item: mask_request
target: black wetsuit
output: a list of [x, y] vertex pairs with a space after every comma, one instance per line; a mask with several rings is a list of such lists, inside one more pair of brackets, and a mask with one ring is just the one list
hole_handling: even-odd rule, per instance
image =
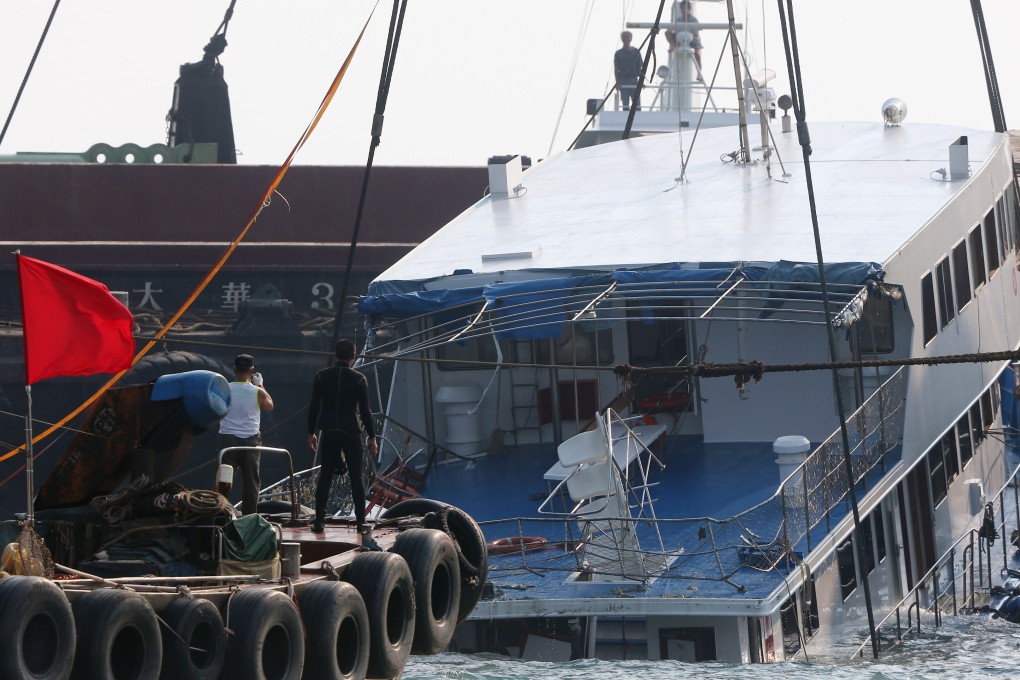
[[365, 527], [365, 492], [363, 480], [363, 448], [361, 438], [362, 426], [370, 438], [376, 435], [369, 405], [367, 377], [343, 364], [338, 363], [317, 373], [314, 380], [308, 415], [309, 435], [321, 431], [318, 448], [322, 460], [316, 491], [316, 523], [324, 521], [326, 505], [333, 476], [344, 472], [344, 461], [341, 454], [346, 458], [346, 468], [349, 473], [355, 515], [359, 530]]

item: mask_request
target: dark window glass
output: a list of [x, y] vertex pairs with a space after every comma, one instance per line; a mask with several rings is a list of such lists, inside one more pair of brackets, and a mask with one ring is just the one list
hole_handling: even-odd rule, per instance
[[1002, 261], [1004, 262], [1008, 252], [1012, 251], [1013, 247], [1011, 233], [1008, 227], [1006, 217], [1007, 213], [1005, 199], [1005, 194], [998, 199], [995, 209], [999, 238], [1002, 245], [1001, 254]]
[[998, 245], [995, 222], [994, 211], [989, 211], [983, 220], [984, 242], [986, 253], [986, 260], [989, 279], [996, 272], [1001, 261]]
[[1012, 183], [1007, 187], [1006, 196], [1006, 213], [1007, 227], [1012, 236], [1014, 248], [1020, 251], [1020, 231], [1017, 230], [1020, 223], [1017, 218], [1016, 209], [1016, 194], [1014, 185]]
[[955, 317], [955, 308], [953, 296], [953, 289], [952, 276], [948, 256], [939, 262], [936, 269], [938, 299], [941, 324], [943, 330]]
[[537, 340], [537, 361], [543, 364], [554, 363], [567, 366], [589, 366], [596, 365], [596, 348], [598, 357], [597, 364], [602, 365], [611, 363], [613, 356], [612, 333], [605, 323], [596, 331], [595, 322], [582, 322], [571, 324], [565, 324], [560, 338], [555, 340], [555, 360], [550, 362], [550, 349], [548, 340]]
[[990, 428], [994, 420], [995, 413], [992, 403], [992, 398], [990, 390], [986, 390], [981, 397], [982, 423], [984, 428], [986, 429]]
[[971, 300], [972, 294], [968, 264], [967, 253], [967, 246], [966, 241], [961, 241], [953, 250], [952, 254], [953, 266], [953, 273], [955, 285], [955, 293], [957, 308], [961, 311], [967, 303]]
[[837, 547], [838, 569], [841, 588], [842, 600], [845, 602], [852, 593], [856, 590], [857, 584], [857, 577], [853, 551], [853, 543], [852, 538], [847, 538], [844, 543]]
[[[479, 335], [468, 330], [460, 340], [439, 346], [436, 350], [439, 370], [491, 370], [491, 365], [497, 361], [497, 353], [492, 336], [487, 334]], [[463, 329], [480, 312], [483, 305], [479, 304], [469, 308], [448, 312], [441, 316], [437, 315], [433, 320], [433, 337], [451, 337]], [[457, 363], [462, 361], [471, 362], [485, 362], [489, 365], [473, 365], [469, 363]]]
[[932, 275], [929, 273], [923, 277], [921, 284], [922, 288], [922, 309], [923, 321], [924, 343], [926, 345], [934, 339], [938, 331], [938, 321], [935, 304], [935, 296]]
[[947, 432], [942, 439], [942, 445], [943, 455], [945, 463], [947, 480], [950, 482], [958, 476], [960, 468], [955, 428]]
[[977, 290], [980, 286], [986, 282], [986, 274], [984, 252], [980, 225], [973, 228], [969, 235], [969, 240], [972, 268], [974, 275], [974, 289]]
[[947, 481], [942, 448], [941, 443], [938, 443], [930, 449], [926, 457], [927, 459], [930, 478], [930, 484], [933, 502], [936, 506], [947, 497]]
[[874, 569], [876, 565], [873, 543], [872, 516], [869, 515], [862, 519], [860, 526], [860, 539], [865, 569], [865, 573], [871, 573]]
[[859, 350], [862, 354], [870, 354], [891, 353], [894, 349], [892, 298], [879, 296], [870, 294], [863, 310], [861, 321], [857, 325], [857, 335]]
[[[638, 366], [681, 366], [691, 364], [688, 339], [689, 323], [684, 319], [692, 314], [690, 305], [683, 300], [667, 299], [653, 299], [628, 305], [627, 312], [628, 321], [627, 328], [631, 364]], [[693, 379], [665, 373], [650, 373], [635, 384], [634, 397], [636, 403], [643, 404], [672, 401], [676, 399], [692, 401], [690, 396], [694, 391]]]
[[969, 413], [964, 413], [957, 423], [956, 428], [956, 432], [958, 439], [961, 465], [964, 469], [973, 455], [973, 435], [971, 429]]
[[976, 448], [983, 440], [985, 435], [982, 425], [982, 416], [980, 399], [971, 406], [970, 413], [971, 434], [972, 432], [971, 443], [973, 448], [972, 453], [976, 452]]
[[887, 550], [885, 538], [884, 517], [880, 507], [872, 513], [873, 521], [873, 525], [875, 537], [875, 542], [877, 550], [878, 562], [880, 563], [887, 557]]

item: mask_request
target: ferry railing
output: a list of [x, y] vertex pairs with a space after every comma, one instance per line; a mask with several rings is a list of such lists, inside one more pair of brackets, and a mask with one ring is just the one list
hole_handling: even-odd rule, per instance
[[[291, 522], [297, 522], [298, 518], [298, 512], [297, 493], [292, 455], [287, 449], [261, 446], [234, 446], [221, 449], [218, 454], [218, 466], [223, 464], [223, 457], [225, 453], [236, 451], [247, 451], [262, 454], [262, 453], [281, 454], [286, 458], [288, 466], [288, 477], [278, 483], [280, 485], [285, 484], [289, 484], [289, 494], [291, 505]], [[262, 497], [261, 490], [258, 498]]]
[[[1016, 468], [1006, 483], [986, 506], [991, 506], [993, 522], [978, 528], [970, 528], [945, 552], [911, 590], [874, 628], [879, 639], [878, 652], [887, 652], [900, 644], [911, 634], [920, 635], [922, 631], [922, 614], [930, 615], [933, 629], [941, 627], [944, 614], [951, 611], [954, 616], [992, 611], [987, 604], [993, 596], [1011, 594], [999, 587], [1009, 578], [1020, 579], [1020, 573], [1010, 569], [1010, 546], [1020, 549], [1015, 539], [1006, 535], [1007, 526], [1020, 527], [1020, 468]], [[1002, 564], [997, 584], [993, 568], [993, 552], [995, 539], [1000, 541]], [[872, 638], [869, 634], [854, 653], [853, 658], [863, 657], [865, 650], [871, 647]], [[1006, 509], [1009, 493], [1012, 493], [1012, 509], [1007, 516]], [[889, 638], [883, 637], [883, 630], [891, 627], [893, 631]], [[994, 522], [994, 509], [998, 507], [998, 521]], [[902, 624], [905, 611], [906, 625]]]
[[[824, 522], [827, 533], [834, 520], [848, 514], [844, 501], [849, 489], [839, 437], [834, 435], [818, 446], [767, 500], [739, 514], [723, 519], [704, 517], [665, 519], [648, 512], [638, 517], [610, 518], [616, 527], [631, 524], [641, 544], [657, 548], [643, 551], [635, 558], [650, 565], [645, 571], [646, 578], [707, 580], [725, 583], [740, 593], [757, 587], [773, 587], [798, 564], [802, 553], [809, 551], [818, 537], [814, 529]], [[904, 369], [900, 369], [883, 383], [851, 417], [851, 453], [854, 483], [860, 483], [876, 466], [884, 465], [902, 440]], [[519, 520], [525, 524], [504, 528], [495, 522], [485, 530], [490, 537], [508, 529], [511, 535], [540, 535], [554, 545], [568, 545], [574, 548], [550, 562], [548, 550], [538, 555], [514, 554], [518, 561], [501, 557], [494, 572], [558, 570], [579, 571], [584, 567], [576, 519], [568, 516], [551, 519]], [[366, 481], [395, 460], [406, 460], [408, 452], [427, 451], [426, 474], [444, 448], [388, 417], [375, 430], [385, 433], [379, 459], [366, 458]], [[346, 474], [335, 477], [327, 506], [328, 514], [350, 514], [353, 506]], [[313, 506], [318, 467], [294, 473], [292, 483], [298, 503]], [[262, 491], [261, 499], [290, 496], [290, 480], [282, 480]], [[642, 482], [642, 496], [653, 484]]]

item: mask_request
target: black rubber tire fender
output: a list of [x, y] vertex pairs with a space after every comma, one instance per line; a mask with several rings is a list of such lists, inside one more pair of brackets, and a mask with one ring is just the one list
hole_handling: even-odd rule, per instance
[[140, 385], [147, 384], [164, 375], [172, 374], [195, 370], [206, 370], [222, 374], [228, 381], [233, 379], [233, 372], [222, 362], [206, 355], [192, 352], [176, 351], [149, 354], [138, 361], [119, 381], [119, 386]]
[[356, 555], [341, 577], [357, 589], [364, 601], [368, 613], [369, 625], [369, 651], [368, 678], [394, 678], [400, 675], [410, 653], [414, 637], [415, 623], [415, 604], [413, 579], [409, 568], [403, 557], [394, 553], [384, 552], [369, 552]]
[[292, 600], [282, 592], [258, 588], [241, 589], [232, 596], [227, 605], [227, 625], [233, 634], [228, 644], [227, 665], [232, 676], [238, 680], [299, 680], [303, 671], [304, 659], [303, 631], [299, 613]]
[[161, 677], [167, 680], [186, 678], [193, 680], [217, 680], [223, 669], [226, 655], [227, 637], [222, 617], [217, 607], [209, 600], [182, 598], [175, 600], [162, 611], [161, 617], [165, 625], [162, 629], [163, 637], [163, 663]]
[[9, 576], [0, 580], [0, 677], [33, 680], [66, 680], [71, 674], [76, 642], [74, 620], [71, 606], [59, 588], [47, 579], [31, 576]]
[[356, 587], [348, 582], [322, 580], [308, 584], [298, 595], [301, 616], [306, 629], [304, 680], [362, 680], [366, 677], [369, 660], [369, 618], [365, 604]]
[[162, 659], [162, 640], [156, 615], [147, 601], [136, 593], [118, 589], [108, 588], [93, 591], [82, 596], [75, 602], [73, 609], [77, 635], [77, 649], [74, 661], [73, 677], [85, 680], [150, 680], [159, 676]]
[[414, 581], [416, 606], [414, 640], [411, 653], [429, 655], [442, 651], [449, 644], [458, 623], [461, 581], [459, 560], [453, 540], [441, 530], [417, 528], [408, 530], [399, 534], [391, 551], [402, 556], [408, 564]]
[[[458, 554], [462, 556], [460, 605], [458, 619], [458, 623], [464, 620], [474, 609], [480, 599], [487, 578], [488, 564], [488, 554], [484, 534], [472, 517], [462, 510], [446, 503], [430, 499], [418, 498], [397, 503], [382, 514], [383, 520], [418, 515], [423, 517], [429, 513], [436, 513], [443, 518], [444, 528], [453, 540], [458, 549]], [[470, 565], [470, 569], [464, 568], [464, 562]]]

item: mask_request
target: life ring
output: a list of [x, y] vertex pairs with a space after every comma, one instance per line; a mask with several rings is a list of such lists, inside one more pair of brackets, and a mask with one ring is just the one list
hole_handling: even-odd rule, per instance
[[118, 589], [99, 589], [83, 595], [75, 602], [73, 609], [78, 638], [74, 666], [74, 676], [91, 678], [97, 680], [112, 680], [154, 678], [159, 675], [162, 661], [162, 641], [156, 615], [147, 601], [138, 594]]
[[227, 625], [233, 632], [228, 647], [228, 664], [237, 678], [276, 678], [294, 680], [300, 678], [304, 662], [303, 630], [301, 620], [293, 601], [284, 592], [262, 589], [243, 589], [236, 592], [227, 603]]
[[47, 579], [33, 576], [9, 576], [0, 580], [0, 678], [33, 678], [48, 680], [68, 677], [71, 673], [75, 649], [75, 631], [73, 614], [69, 603], [57, 586]]
[[515, 553], [530, 552], [544, 549], [548, 542], [546, 538], [537, 536], [513, 536], [515, 537], [500, 538], [487, 543], [487, 550], [490, 555], [499, 555]]
[[386, 552], [365, 552], [357, 555], [343, 573], [342, 579], [355, 587], [364, 601], [368, 613], [369, 625], [369, 651], [368, 676], [375, 678], [394, 678], [400, 675], [410, 654], [414, 637], [415, 623], [414, 585], [408, 563], [398, 554]]
[[368, 667], [369, 619], [364, 601], [354, 586], [347, 582], [322, 580], [310, 583], [298, 595], [300, 611], [307, 635], [305, 643], [305, 663], [302, 679], [307, 680], [360, 680], [366, 677]]
[[435, 500], [423, 498], [416, 498], [397, 503], [382, 514], [383, 519], [401, 518], [416, 515], [423, 517], [422, 525], [428, 528], [436, 528], [444, 531], [453, 539], [460, 559], [461, 579], [460, 607], [458, 614], [458, 623], [462, 622], [474, 609], [480, 599], [487, 579], [488, 563], [488, 553], [484, 536], [481, 529], [471, 516], [454, 506]]
[[442, 651], [452, 639], [458, 620], [460, 600], [460, 570], [458, 556], [452, 539], [442, 531], [418, 528], [405, 531], [399, 534], [391, 551], [404, 557], [412, 573], [416, 596], [415, 629], [412, 653], [430, 655]]
[[160, 613], [165, 625], [163, 632], [163, 676], [175, 678], [192, 678], [196, 680], [215, 680], [220, 677], [225, 661], [227, 642], [226, 630], [219, 609], [208, 600], [182, 598], [175, 600]]

